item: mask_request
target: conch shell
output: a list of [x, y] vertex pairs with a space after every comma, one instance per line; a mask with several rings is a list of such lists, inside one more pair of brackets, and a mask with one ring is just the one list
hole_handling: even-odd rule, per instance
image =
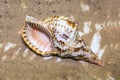
[[25, 24], [22, 28], [21, 30], [22, 34], [21, 34], [23, 39], [28, 46], [34, 51], [38, 54], [43, 55], [41, 56], [46, 56], [55, 55], [59, 56], [63, 58], [71, 58], [77, 60], [82, 60], [86, 61], [99, 65], [101, 65], [100, 61], [95, 53], [93, 53], [90, 49], [85, 43], [85, 42], [78, 34], [78, 29], [76, 24], [69, 18], [62, 16], [56, 16], [42, 20], [42, 21], [30, 16], [26, 16], [25, 20]]

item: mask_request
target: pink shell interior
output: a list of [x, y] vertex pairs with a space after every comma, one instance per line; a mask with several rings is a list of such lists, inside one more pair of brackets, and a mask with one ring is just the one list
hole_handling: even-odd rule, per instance
[[41, 31], [37, 29], [32, 27], [29, 25], [27, 25], [26, 30], [26, 34], [32, 45], [37, 48], [43, 52], [52, 51], [52, 47], [50, 39], [46, 33], [43, 32], [45, 31]]

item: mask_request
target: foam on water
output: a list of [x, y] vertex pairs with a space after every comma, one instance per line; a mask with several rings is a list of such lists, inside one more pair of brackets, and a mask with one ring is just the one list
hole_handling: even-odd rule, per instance
[[20, 51], [22, 48], [21, 47], [19, 48], [15, 51], [13, 57], [12, 55], [12, 59], [15, 59], [16, 57], [20, 52]]
[[89, 11], [90, 9], [90, 7], [82, 2], [80, 3], [82, 4], [80, 4], [83, 12]]
[[95, 27], [97, 31], [101, 31], [102, 29], [102, 28], [101, 24], [96, 23], [95, 26]]
[[26, 48], [24, 52], [23, 53], [23, 57], [26, 57], [28, 54], [29, 49]]
[[88, 22], [84, 22], [84, 33], [86, 34], [90, 33], [90, 31], [91, 21], [86, 21]]
[[58, 59], [55, 61], [60, 62], [63, 60], [61, 58], [56, 58]]
[[106, 45], [105, 47], [101, 49], [97, 52], [98, 54], [98, 59], [101, 59], [103, 55], [104, 51], [105, 53]]
[[29, 59], [30, 61], [34, 59], [35, 59], [36, 55], [37, 54], [32, 54], [32, 55]]
[[44, 57], [43, 60], [48, 60], [52, 59], [52, 56], [48, 56], [50, 57]]
[[2, 55], [2, 60], [4, 60], [8, 57], [5, 55], [3, 57]]
[[107, 80], [115, 80], [115, 79], [112, 75], [111, 77], [111, 73], [109, 71], [107, 74], [108, 79], [107, 77]]
[[92, 41], [90, 47], [93, 52], [97, 53], [99, 51], [100, 47], [100, 45], [101, 37], [99, 32], [96, 32], [93, 36]]
[[8, 42], [5, 46], [3, 50], [3, 52], [5, 52], [12, 48], [13, 48], [17, 45], [14, 43]]
[[3, 46], [3, 44], [0, 44], [0, 48], [4, 47]]

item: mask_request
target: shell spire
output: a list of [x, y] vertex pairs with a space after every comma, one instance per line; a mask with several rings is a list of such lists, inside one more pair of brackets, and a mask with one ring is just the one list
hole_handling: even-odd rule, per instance
[[25, 26], [22, 29], [22, 37], [26, 44], [34, 51], [39, 54], [43, 56], [56, 55], [57, 55], [63, 58], [70, 58], [78, 60], [82, 60], [86, 61], [99, 65], [101, 65], [100, 60], [98, 60], [98, 58], [96, 54], [91, 51], [89, 47], [85, 44], [85, 42], [78, 34], [78, 29], [75, 23], [70, 19], [66, 17], [62, 16], [56, 16], [45, 19], [42, 21], [30, 16], [26, 16], [25, 22]]

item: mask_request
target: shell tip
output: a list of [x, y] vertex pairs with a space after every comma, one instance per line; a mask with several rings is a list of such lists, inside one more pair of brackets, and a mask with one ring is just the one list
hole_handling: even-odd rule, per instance
[[97, 64], [99, 66], [103, 67], [105, 65], [99, 60], [94, 63]]

